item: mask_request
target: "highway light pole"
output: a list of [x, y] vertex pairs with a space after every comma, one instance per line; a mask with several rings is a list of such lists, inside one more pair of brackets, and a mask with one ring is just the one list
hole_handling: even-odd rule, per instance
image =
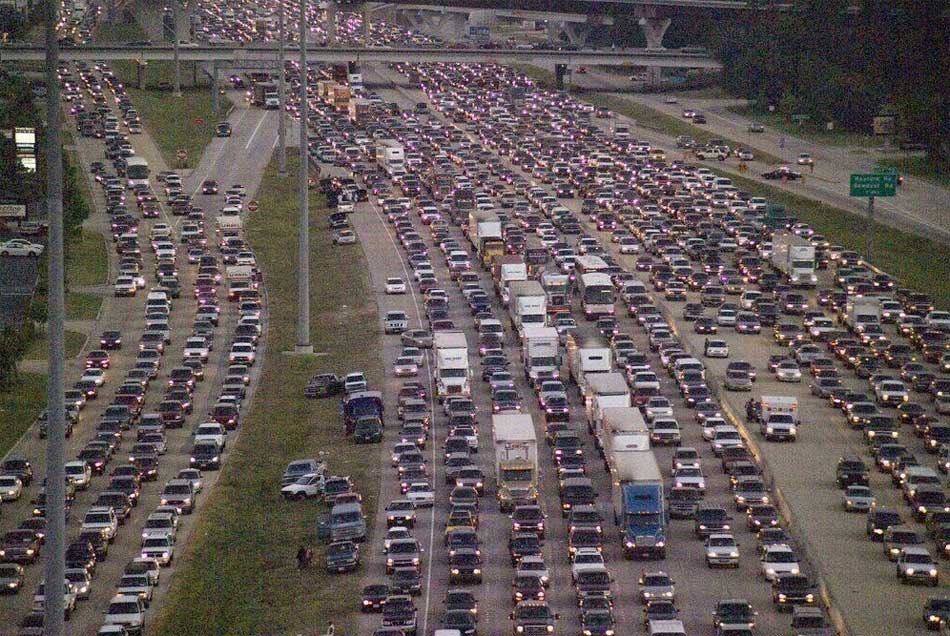
[[284, 0], [278, 0], [277, 6], [278, 16], [278, 121], [278, 174], [286, 177], [286, 130], [285, 107], [285, 41], [286, 36], [285, 25], [285, 11]]
[[309, 180], [308, 157], [308, 76], [307, 65], [308, 23], [307, 16], [308, 0], [301, 0], [300, 21], [300, 91], [299, 176], [299, 213], [298, 244], [298, 312], [296, 353], [312, 353], [313, 349], [310, 339], [310, 304], [309, 282], [310, 278], [309, 239]]
[[182, 94], [181, 89], [181, 70], [180, 66], [178, 28], [179, 8], [179, 0], [174, 0], [172, 4], [173, 6], [173, 22], [172, 31], [174, 59], [174, 90], [173, 95], [179, 98]]
[[64, 277], [62, 193], [63, 180], [61, 134], [61, 100], [58, 74], [59, 58], [59, 47], [57, 39], [57, 25], [59, 18], [59, 2], [47, 3], [46, 45], [46, 89], [47, 123], [46, 132], [47, 210], [49, 227], [47, 248], [48, 268], [48, 317], [47, 452], [46, 513], [47, 523], [45, 576], [44, 633], [48, 636], [64, 636], [65, 527], [64, 458], [65, 436], [64, 377], [65, 356], [64, 345]]

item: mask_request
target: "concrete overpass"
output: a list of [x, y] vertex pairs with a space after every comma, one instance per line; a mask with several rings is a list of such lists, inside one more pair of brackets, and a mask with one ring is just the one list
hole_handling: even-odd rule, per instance
[[[437, 62], [462, 63], [533, 64], [554, 64], [568, 66], [589, 66], [634, 65], [673, 68], [721, 69], [721, 64], [708, 56], [663, 50], [637, 49], [609, 50], [530, 50], [465, 48], [375, 47], [328, 47], [310, 44], [307, 49], [309, 58], [315, 63], [339, 63], [352, 61], [371, 63], [407, 62], [414, 63]], [[174, 59], [174, 49], [171, 45], [142, 47], [115, 45], [87, 45], [60, 49], [60, 58], [65, 61], [82, 60], [127, 60], [141, 63], [145, 62]], [[224, 64], [276, 60], [277, 44], [253, 44], [246, 46], [192, 46], [179, 48], [179, 60]], [[0, 46], [0, 62], [36, 61], [45, 59], [45, 49], [39, 46], [10, 44]], [[290, 45], [287, 50], [297, 50], [297, 45]]]

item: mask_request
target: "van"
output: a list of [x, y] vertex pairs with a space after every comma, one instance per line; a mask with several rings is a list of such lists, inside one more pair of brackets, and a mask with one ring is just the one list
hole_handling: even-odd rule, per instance
[[366, 524], [365, 517], [360, 503], [352, 502], [341, 504], [337, 504], [332, 507], [329, 518], [329, 528], [332, 541], [339, 541], [343, 540], [360, 541], [364, 540], [366, 536]]

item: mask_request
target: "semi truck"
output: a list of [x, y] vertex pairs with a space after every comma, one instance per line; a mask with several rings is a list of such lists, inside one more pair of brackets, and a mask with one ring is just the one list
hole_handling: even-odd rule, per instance
[[278, 92], [277, 85], [272, 82], [259, 82], [254, 84], [253, 89], [253, 104], [264, 109], [273, 110], [279, 108]]
[[364, 123], [371, 110], [372, 103], [368, 100], [360, 98], [351, 98], [348, 105], [349, 118], [353, 123], [360, 124]]
[[664, 559], [666, 554], [666, 516], [663, 478], [652, 450], [626, 451], [616, 450], [610, 460], [612, 497], [615, 523], [619, 526], [623, 552], [625, 559]]
[[588, 336], [574, 333], [569, 336], [566, 341], [569, 374], [570, 378], [579, 388], [581, 392], [586, 394], [588, 378], [594, 375], [612, 371], [612, 360], [611, 349], [605, 340], [599, 336]]
[[433, 346], [436, 356], [436, 393], [440, 403], [446, 396], [471, 396], [471, 391], [467, 341], [464, 333], [460, 331], [435, 332], [433, 339]]
[[541, 283], [547, 298], [547, 312], [550, 314], [570, 313], [571, 309], [571, 291], [570, 276], [553, 271], [541, 273]]
[[507, 307], [509, 302], [509, 291], [508, 287], [512, 282], [527, 280], [527, 266], [524, 260], [521, 256], [513, 255], [504, 255], [495, 259], [492, 269], [493, 279], [496, 291], [501, 298], [502, 305]]
[[559, 350], [559, 335], [554, 327], [532, 326], [525, 326], [523, 332], [523, 346], [522, 353], [526, 379], [533, 382], [541, 378], [559, 378], [560, 357]]
[[376, 160], [389, 177], [405, 174], [405, 154], [403, 146], [397, 141], [392, 139], [382, 139], [377, 141], [376, 150]]
[[601, 409], [600, 427], [595, 438], [595, 442], [601, 449], [608, 466], [614, 451], [620, 451], [645, 450], [650, 448], [650, 432], [638, 407], [605, 407]]
[[523, 328], [528, 327], [544, 327], [547, 316], [546, 309], [546, 296], [540, 282], [533, 280], [525, 280], [523, 281], [514, 281], [509, 284], [509, 300], [508, 307], [513, 329], [523, 338]]
[[875, 324], [880, 324], [882, 317], [881, 300], [874, 297], [864, 297], [850, 298], [846, 300], [842, 319], [847, 328], [853, 331], [857, 331], [861, 329], [862, 325]]
[[780, 231], [773, 234], [773, 248], [771, 256], [771, 262], [774, 268], [784, 276], [789, 284], [794, 287], [813, 287], [817, 284], [815, 248], [810, 242], [799, 236], [789, 232]]
[[506, 413], [492, 416], [492, 433], [495, 456], [496, 494], [500, 508], [504, 512], [510, 511], [516, 503], [536, 503], [538, 498], [538, 460], [537, 443], [534, 424], [530, 414]]
[[596, 435], [601, 427], [602, 409], [612, 407], [628, 407], [632, 406], [629, 387], [623, 374], [614, 371], [589, 376], [584, 392], [585, 400], [585, 409], [589, 431]]

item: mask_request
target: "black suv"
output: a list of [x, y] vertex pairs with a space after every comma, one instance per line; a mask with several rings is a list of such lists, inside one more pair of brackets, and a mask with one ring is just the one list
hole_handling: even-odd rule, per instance
[[869, 470], [862, 460], [856, 456], [846, 456], [839, 458], [836, 469], [836, 481], [838, 488], [844, 489], [852, 485], [868, 485], [869, 481]]

